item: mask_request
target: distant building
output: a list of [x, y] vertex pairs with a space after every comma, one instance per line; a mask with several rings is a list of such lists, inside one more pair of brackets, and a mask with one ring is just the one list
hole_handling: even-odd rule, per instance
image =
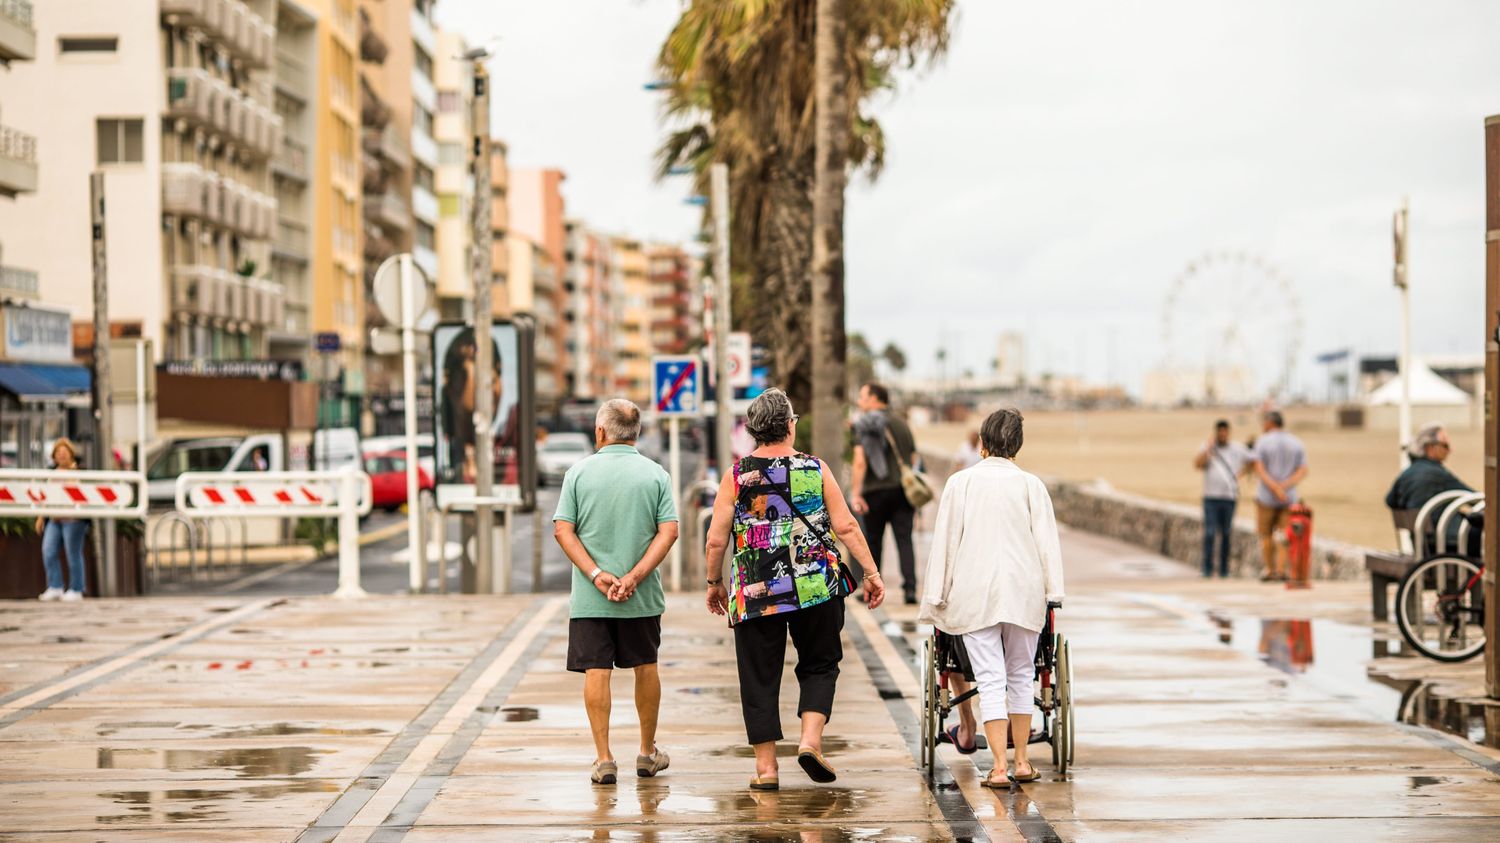
[[[473, 65], [459, 58], [468, 48], [460, 34], [439, 30], [436, 34], [436, 53], [433, 57], [433, 83], [435, 87], [436, 110], [430, 114], [432, 136], [436, 144], [436, 167], [430, 174], [430, 188], [436, 196], [437, 212], [436, 244], [437, 252], [437, 286], [445, 317], [470, 319], [474, 284], [473, 255], [473, 199], [475, 195], [472, 144], [472, 115]], [[418, 182], [428, 176], [418, 167]]]
[[654, 354], [685, 354], [699, 347], [702, 341], [702, 314], [703, 298], [695, 282], [694, 261], [679, 245], [654, 244], [646, 247], [646, 253], [651, 300], [651, 342]]
[[537, 319], [537, 365], [557, 387], [559, 394], [566, 384], [568, 368], [566, 309], [567, 301], [562, 275], [566, 267], [567, 235], [564, 200], [560, 189], [566, 176], [560, 169], [513, 168], [509, 175], [509, 207], [511, 232], [539, 247], [546, 255], [546, 271], [536, 276], [537, 285], [532, 293], [535, 300], [533, 311]]
[[1211, 405], [1253, 405], [1266, 397], [1257, 386], [1252, 371], [1242, 366], [1228, 366], [1212, 369], [1190, 367], [1174, 368], [1157, 368], [1146, 373], [1142, 394], [1142, 403], [1148, 406]]
[[592, 230], [581, 220], [568, 220], [567, 225], [566, 267], [564, 275], [566, 343], [569, 364], [566, 376], [566, 393], [575, 398], [593, 401], [606, 399], [614, 394], [614, 337], [613, 318], [616, 283], [610, 238]]
[[509, 272], [508, 277], [509, 302], [512, 313], [530, 315], [535, 319], [536, 329], [534, 350], [535, 382], [538, 415], [545, 417], [556, 413], [564, 397], [563, 382], [558, 373], [558, 361], [562, 354], [558, 327], [561, 317], [554, 302], [561, 284], [558, 270], [547, 250], [521, 233], [512, 230], [507, 239]]
[[1024, 334], [1017, 332], [1005, 332], [1000, 335], [997, 346], [997, 355], [994, 368], [994, 382], [1002, 388], [1011, 389], [1022, 386], [1026, 381], [1026, 343]]
[[614, 328], [613, 360], [614, 394], [640, 403], [650, 400], [650, 360], [652, 349], [650, 337], [651, 295], [646, 256], [641, 242], [617, 236], [611, 243], [615, 289], [612, 303]]

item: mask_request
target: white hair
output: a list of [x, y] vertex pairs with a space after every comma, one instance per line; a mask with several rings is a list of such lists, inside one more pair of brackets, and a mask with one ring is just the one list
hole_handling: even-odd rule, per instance
[[1426, 451], [1428, 447], [1439, 443], [1440, 434], [1446, 432], [1443, 424], [1430, 424], [1420, 429], [1413, 438], [1409, 451], [1410, 456], [1414, 458], [1421, 458], [1426, 456]]
[[615, 398], [602, 403], [596, 415], [596, 428], [603, 428], [607, 442], [634, 442], [639, 438], [642, 426], [641, 411], [633, 402], [622, 398]]

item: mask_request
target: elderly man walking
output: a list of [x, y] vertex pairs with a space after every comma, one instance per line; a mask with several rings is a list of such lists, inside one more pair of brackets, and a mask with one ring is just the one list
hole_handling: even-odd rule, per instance
[[665, 598], [657, 569], [678, 536], [678, 521], [668, 475], [659, 465], [639, 453], [635, 446], [641, 431], [641, 412], [633, 403], [616, 398], [602, 404], [596, 418], [597, 452], [566, 472], [554, 521], [555, 538], [576, 569], [572, 575], [567, 670], [585, 674], [584, 697], [597, 754], [590, 777], [595, 784], [616, 784], [617, 766], [609, 745], [612, 670], [616, 667], [634, 670], [636, 707], [640, 728], [640, 744], [635, 766], [638, 777], [651, 777], [668, 768], [670, 758], [654, 743], [661, 692], [657, 665]]

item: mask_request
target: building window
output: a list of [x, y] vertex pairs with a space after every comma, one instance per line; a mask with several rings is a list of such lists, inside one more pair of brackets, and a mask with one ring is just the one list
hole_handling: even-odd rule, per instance
[[461, 106], [461, 101], [460, 94], [456, 91], [445, 90], [438, 92], [437, 99], [438, 110], [442, 113], [454, 113], [459, 111]]
[[64, 36], [58, 38], [59, 52], [63, 54], [75, 55], [84, 54], [94, 55], [115, 53], [118, 48], [118, 38], [113, 36]]
[[420, 73], [429, 80], [433, 77], [433, 64], [432, 59], [422, 47], [414, 45], [414, 60], [415, 66]]
[[433, 129], [433, 118], [431, 113], [419, 104], [414, 104], [413, 117], [413, 126], [415, 130], [422, 134], [431, 136]]
[[461, 166], [466, 164], [465, 146], [460, 143], [445, 142], [439, 145], [438, 154], [438, 165], [456, 165]]
[[142, 163], [144, 159], [143, 119], [123, 119], [101, 118], [96, 123], [97, 145], [97, 160], [98, 164], [133, 163]]
[[415, 245], [431, 249], [435, 249], [435, 233], [433, 227], [421, 221], [417, 221], [415, 228]]
[[459, 195], [455, 194], [444, 194], [439, 197], [439, 214], [443, 217], [456, 217], [460, 215], [461, 211], [461, 199]]
[[434, 181], [433, 170], [419, 163], [414, 168], [413, 185], [423, 188], [430, 192], [434, 191]]

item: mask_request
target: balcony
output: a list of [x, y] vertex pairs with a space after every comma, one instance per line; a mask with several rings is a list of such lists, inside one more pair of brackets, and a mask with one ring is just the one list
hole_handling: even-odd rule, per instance
[[289, 138], [283, 138], [280, 143], [272, 159], [272, 170], [274, 175], [288, 180], [306, 183], [309, 179], [306, 148], [300, 143]]
[[192, 163], [171, 162], [163, 164], [162, 187], [163, 213], [183, 218], [200, 219], [205, 217], [207, 209], [207, 178], [202, 168]]
[[171, 309], [175, 314], [198, 317], [211, 317], [216, 315], [216, 304], [219, 294], [219, 270], [211, 266], [195, 265], [179, 265], [172, 268], [171, 289]]
[[310, 85], [307, 69], [300, 61], [284, 53], [278, 53], [276, 58], [275, 79], [276, 88], [279, 92], [305, 105], [310, 99]]
[[376, 128], [384, 128], [389, 122], [392, 114], [391, 109], [374, 88], [365, 74], [361, 73], [359, 77], [360, 97], [360, 114], [361, 122], [365, 127]]
[[0, 265], [0, 294], [14, 293], [20, 296], [31, 297], [37, 296], [39, 292], [39, 277], [36, 271]]
[[436, 91], [431, 79], [422, 73], [420, 69], [413, 68], [411, 82], [414, 101], [430, 112], [436, 112]]
[[168, 68], [167, 76], [166, 116], [185, 121], [194, 126], [211, 126], [215, 110], [216, 88], [210, 84], [208, 75], [202, 69], [184, 68]]
[[20, 193], [34, 192], [38, 188], [37, 141], [34, 136], [0, 124], [0, 196], [13, 197]]
[[359, 45], [361, 61], [378, 65], [383, 63], [388, 53], [388, 48], [385, 42], [374, 28], [368, 14], [362, 6], [358, 9], [360, 40]]
[[387, 229], [398, 231], [407, 231], [412, 223], [411, 211], [400, 197], [388, 190], [382, 193], [364, 196], [364, 214], [367, 219]]
[[430, 55], [435, 55], [437, 51], [435, 33], [431, 22], [414, 7], [410, 13], [410, 27], [413, 41]]
[[279, 258], [296, 263], [305, 264], [309, 262], [308, 235], [306, 228], [282, 219], [277, 226], [277, 235], [273, 245], [273, 255]]
[[36, 53], [36, 33], [32, 19], [32, 3], [28, 0], [0, 0], [0, 64], [16, 61], [33, 61]]
[[429, 280], [436, 280], [438, 276], [439, 263], [437, 254], [432, 248], [416, 244], [413, 248], [413, 261], [426, 275]]
[[435, 195], [421, 186], [414, 186], [412, 190], [412, 211], [415, 218], [426, 222], [430, 225], [435, 225], [439, 215], [439, 204]]
[[411, 154], [401, 135], [394, 126], [389, 124], [383, 129], [365, 128], [361, 142], [366, 155], [382, 159], [391, 169], [405, 170], [411, 166]]

